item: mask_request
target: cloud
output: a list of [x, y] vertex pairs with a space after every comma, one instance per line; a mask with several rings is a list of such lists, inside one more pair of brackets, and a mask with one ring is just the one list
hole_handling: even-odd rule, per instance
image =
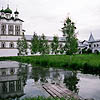
[[[99, 31], [100, 23], [100, 0], [64, 0], [13, 0], [9, 0], [10, 7], [15, 11], [16, 7], [20, 13], [20, 15], [19, 17], [25, 21], [23, 24], [23, 28], [25, 28], [26, 32], [26, 34], [33, 34], [34, 30], [35, 31], [39, 34], [45, 33], [45, 35], [49, 35], [58, 34], [60, 37], [62, 34], [59, 30], [61, 29], [62, 25], [62, 23], [68, 15], [69, 12], [71, 14], [69, 15], [76, 24], [77, 28], [77, 32], [78, 30], [79, 32], [78, 38], [81, 39], [87, 39], [91, 31], [95, 33], [93, 34], [97, 37], [96, 38], [99, 36], [100, 30]], [[2, 7], [2, 4], [5, 8], [7, 6], [8, 0], [0, 0], [0, 7]]]

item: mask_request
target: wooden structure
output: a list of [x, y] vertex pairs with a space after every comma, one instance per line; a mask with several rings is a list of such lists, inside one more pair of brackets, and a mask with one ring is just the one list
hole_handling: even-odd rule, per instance
[[72, 97], [76, 99], [77, 100], [86, 100], [84, 99], [71, 91], [63, 86], [58, 85], [56, 84], [57, 85], [53, 84], [44, 84], [42, 85], [43, 87], [51, 96], [55, 98], [55, 97], [62, 98], [66, 98], [64, 99], [69, 98], [71, 98]]

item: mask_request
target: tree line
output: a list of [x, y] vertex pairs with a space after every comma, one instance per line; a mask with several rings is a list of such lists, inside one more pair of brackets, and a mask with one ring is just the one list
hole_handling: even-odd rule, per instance
[[77, 40], [75, 30], [76, 28], [74, 22], [73, 23], [69, 17], [64, 21], [63, 28], [62, 26], [61, 31], [63, 32], [64, 40], [65, 38], [64, 42], [60, 43], [62, 42], [59, 42], [59, 38], [56, 36], [54, 36], [52, 41], [50, 43], [49, 41], [43, 33], [42, 36], [38, 36], [35, 32], [34, 34], [30, 42], [31, 42], [31, 45], [28, 45], [26, 38], [25, 39], [24, 34], [22, 39], [18, 39], [17, 44], [17, 48], [19, 52], [18, 55], [26, 55], [28, 54], [27, 49], [30, 49], [32, 55], [33, 54], [39, 54], [43, 55], [48, 54], [66, 54], [71, 55], [77, 52], [78, 43]]

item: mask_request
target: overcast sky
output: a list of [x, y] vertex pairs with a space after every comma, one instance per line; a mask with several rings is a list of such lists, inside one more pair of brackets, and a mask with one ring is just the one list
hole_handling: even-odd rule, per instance
[[55, 35], [62, 36], [62, 32], [60, 31], [63, 26], [63, 23], [66, 17], [70, 16], [73, 22], [74, 21], [75, 23], [77, 28], [78, 36], [77, 34], [78, 39], [83, 40], [85, 39], [86, 41], [89, 37], [91, 31], [92, 32], [95, 39], [100, 39], [100, 0], [0, 0], [0, 8], [2, 8], [2, 5], [5, 9], [7, 5], [9, 2], [10, 7], [14, 12], [16, 9], [17, 8], [20, 14], [19, 13], [19, 17], [25, 21], [23, 24], [23, 28], [26, 30], [26, 34], [31, 34], [32, 36], [35, 31], [38, 35], [39, 35], [43, 33], [46, 35], [51, 36]]

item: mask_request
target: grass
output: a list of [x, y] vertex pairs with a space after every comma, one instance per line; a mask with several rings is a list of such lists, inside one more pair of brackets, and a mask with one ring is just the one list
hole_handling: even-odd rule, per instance
[[22, 100], [77, 100], [73, 98], [67, 98], [69, 99], [65, 98], [67, 99], [62, 98], [58, 99], [60, 98], [48, 98], [41, 97], [37, 97], [33, 98], [26, 98]]
[[[37, 96], [39, 97], [26, 98], [20, 100], [78, 100], [73, 98], [74, 97], [63, 99], [65, 98], [54, 98], [50, 97], [46, 98], [41, 96]], [[8, 99], [2, 99], [5, 100], [13, 100], [10, 98]], [[1, 98], [0, 100], [2, 100]], [[19, 100], [19, 99], [18, 98], [18, 100]]]
[[85, 54], [87, 55], [71, 55], [73, 56], [65, 55], [53, 55], [37, 56], [25, 56], [9, 57], [0, 57], [0, 61], [8, 60], [17, 61], [25, 63], [31, 63], [32, 65], [36, 65], [48, 67], [55, 67], [64, 68], [76, 70], [83, 70], [81, 71], [91, 73], [95, 73], [99, 74], [100, 72], [100, 55], [92, 54], [87, 54], [89, 55]]

